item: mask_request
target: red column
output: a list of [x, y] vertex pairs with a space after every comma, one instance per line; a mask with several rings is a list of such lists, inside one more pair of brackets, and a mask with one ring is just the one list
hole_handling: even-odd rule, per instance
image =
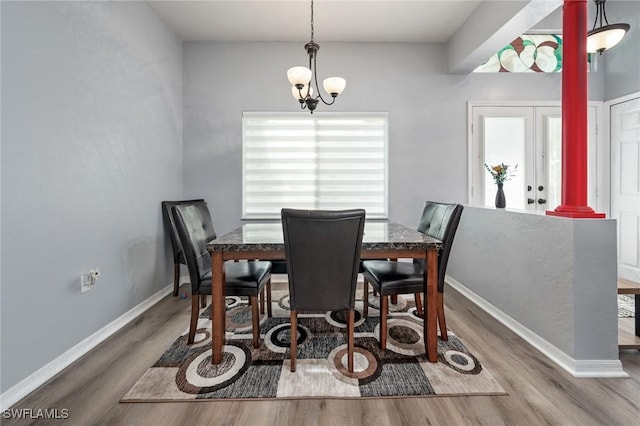
[[553, 211], [546, 211], [547, 215], [559, 216], [575, 218], [605, 218], [604, 213], [596, 213], [591, 207], [587, 206], [588, 182], [587, 167], [588, 163], [587, 150], [588, 133], [587, 94], [588, 85], [587, 68], [586, 36], [587, 30], [587, 0], [564, 0], [563, 13], [563, 53], [562, 88], [562, 204]]

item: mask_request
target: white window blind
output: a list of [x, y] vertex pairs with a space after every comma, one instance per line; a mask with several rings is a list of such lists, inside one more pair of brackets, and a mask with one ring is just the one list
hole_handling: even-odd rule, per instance
[[316, 113], [312, 115], [301, 113], [243, 113], [243, 219], [269, 219], [280, 218], [280, 209], [285, 208], [338, 210], [364, 207], [368, 218], [386, 218], [388, 214], [387, 187], [388, 178], [387, 165], [388, 113]]

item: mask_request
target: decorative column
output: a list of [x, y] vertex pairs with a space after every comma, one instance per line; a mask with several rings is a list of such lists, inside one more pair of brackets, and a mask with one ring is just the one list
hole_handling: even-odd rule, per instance
[[597, 213], [587, 205], [588, 185], [588, 175], [587, 171], [588, 161], [587, 151], [588, 131], [587, 96], [588, 85], [586, 40], [587, 28], [587, 0], [564, 0], [563, 11], [563, 47], [562, 92], [562, 189], [561, 199], [562, 204], [553, 211], [546, 211], [547, 215], [559, 216], [575, 218], [605, 218], [605, 213]]

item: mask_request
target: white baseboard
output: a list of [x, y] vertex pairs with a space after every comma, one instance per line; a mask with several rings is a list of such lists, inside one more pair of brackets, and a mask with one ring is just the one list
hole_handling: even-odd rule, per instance
[[618, 360], [576, 360], [524, 326], [513, 318], [503, 312], [483, 298], [478, 295], [453, 278], [447, 275], [446, 282], [453, 288], [493, 317], [541, 352], [556, 364], [575, 377], [584, 378], [625, 378], [630, 376], [622, 370], [622, 363]]
[[61, 371], [67, 367], [125, 326], [134, 319], [157, 303], [167, 295], [173, 291], [173, 283], [171, 283], [128, 311], [59, 356], [44, 366], [16, 384], [1, 394], [0, 395], [0, 412], [4, 411], [19, 401], [42, 385]]

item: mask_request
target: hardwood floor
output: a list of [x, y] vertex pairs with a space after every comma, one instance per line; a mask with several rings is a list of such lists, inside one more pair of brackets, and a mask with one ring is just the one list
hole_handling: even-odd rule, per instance
[[473, 425], [477, 424], [496, 425], [636, 425], [640, 416], [640, 350], [621, 350], [620, 355], [625, 370], [632, 377], [625, 379], [576, 379], [566, 373], [506, 328], [449, 287], [446, 294], [446, 312], [448, 325], [492, 373], [510, 395], [503, 396], [444, 397], [349, 400], [318, 400], [146, 403], [119, 403], [119, 399], [132, 385], [159, 357], [180, 332], [187, 328], [189, 320], [190, 301], [169, 296], [122, 330], [13, 407], [33, 409], [57, 408], [69, 410], [69, 418], [65, 420], [26, 420], [2, 419], [2, 425], [48, 424], [97, 425], [272, 425], [276, 426], [299, 425]]
[[[618, 342], [619, 348], [628, 349], [640, 349], [640, 336], [636, 335], [636, 318], [618, 318]], [[620, 278], [618, 278], [617, 288], [618, 290], [618, 294], [624, 294], [637, 299], [636, 295], [640, 294], [640, 283], [634, 282]], [[638, 311], [638, 307], [636, 305], [636, 312]]]

